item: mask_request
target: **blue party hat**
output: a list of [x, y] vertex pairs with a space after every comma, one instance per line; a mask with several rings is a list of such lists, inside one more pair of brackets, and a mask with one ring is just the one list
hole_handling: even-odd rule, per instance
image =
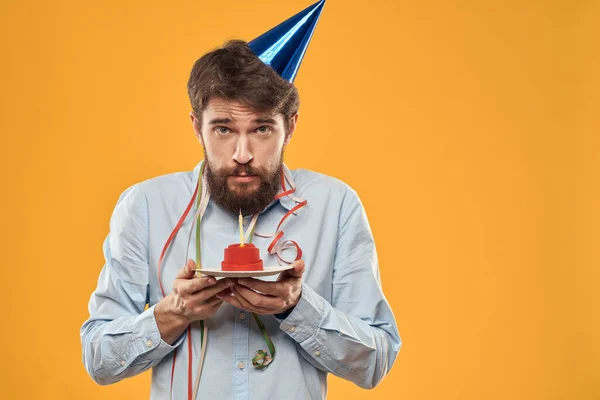
[[326, 0], [321, 0], [295, 15], [248, 43], [249, 46], [262, 61], [273, 68], [280, 75], [288, 81], [293, 82], [316, 26]]

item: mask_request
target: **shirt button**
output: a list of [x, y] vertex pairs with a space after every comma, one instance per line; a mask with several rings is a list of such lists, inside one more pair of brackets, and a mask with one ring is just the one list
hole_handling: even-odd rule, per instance
[[146, 343], [147, 347], [152, 347], [153, 343], [151, 340], [147, 340]]
[[296, 331], [296, 327], [295, 326], [291, 326], [288, 330], [288, 331], [293, 333], [294, 332]]
[[321, 354], [321, 352], [319, 351], [315, 351], [314, 355], [317, 357], [319, 357]]
[[239, 316], [240, 320], [245, 320], [246, 316], [247, 315], [243, 312], [241, 312]]
[[125, 366], [126, 364], [127, 363], [123, 360], [121, 360], [120, 363], [121, 366]]
[[242, 361], [241, 360], [238, 364], [238, 368], [240, 369], [244, 369], [245, 365], [246, 364]]

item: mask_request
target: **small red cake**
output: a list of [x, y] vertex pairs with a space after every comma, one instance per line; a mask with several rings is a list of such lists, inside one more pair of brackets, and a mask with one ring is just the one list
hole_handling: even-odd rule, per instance
[[243, 245], [243, 247], [238, 244], [230, 244], [224, 251], [224, 260], [222, 263], [222, 271], [263, 271], [263, 260], [260, 258], [259, 249], [252, 244], [248, 243]]

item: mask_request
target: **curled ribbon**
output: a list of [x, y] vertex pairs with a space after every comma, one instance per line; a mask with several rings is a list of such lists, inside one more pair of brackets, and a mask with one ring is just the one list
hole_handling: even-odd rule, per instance
[[[301, 259], [302, 255], [302, 251], [298, 243], [292, 240], [287, 240], [279, 243], [285, 233], [281, 228], [285, 220], [301, 208], [307, 205], [307, 200], [291, 196], [296, 191], [296, 187], [288, 171], [282, 168], [281, 181], [282, 192], [275, 196], [275, 200], [279, 199], [286, 196], [297, 204], [284, 215], [273, 234], [263, 234], [256, 232], [255, 235], [265, 238], [274, 237], [267, 249], [268, 253], [272, 255], [276, 255], [279, 265], [286, 264], [290, 264]], [[283, 255], [283, 251], [290, 248], [296, 248], [296, 256], [294, 260], [288, 260]], [[286, 179], [290, 185], [290, 189], [286, 189]]]
[[[296, 191], [296, 187], [291, 176], [287, 170], [282, 167], [281, 176], [282, 192], [275, 196], [274, 201], [286, 196], [297, 204], [284, 215], [273, 234], [267, 235], [254, 232], [256, 225], [258, 214], [254, 214], [245, 235], [245, 241], [250, 243], [254, 234], [265, 238], [274, 237], [267, 250], [270, 255], [275, 254], [279, 263], [291, 264], [295, 261], [300, 260], [302, 256], [302, 251], [299, 245], [293, 240], [287, 240], [279, 243], [285, 232], [281, 228], [283, 223], [288, 217], [307, 204], [306, 200], [291, 196]], [[165, 243], [158, 262], [157, 270], [159, 284], [163, 298], [166, 294], [162, 282], [162, 274], [161, 267], [170, 245], [183, 224], [192, 207], [195, 199], [197, 210], [194, 214], [186, 248], [186, 264], [188, 259], [189, 247], [195, 223], [198, 222], [197, 229], [197, 268], [200, 268], [200, 259], [199, 226], [208, 205], [210, 196], [203, 172], [205, 165], [204, 162], [200, 170], [198, 182], [189, 203], [177, 224]], [[201, 356], [196, 378], [196, 382], [192, 392], [192, 376], [191, 361], [192, 357], [191, 334], [191, 327], [187, 328], [188, 340], [188, 399], [195, 398], [199, 387], [199, 380], [206, 350], [207, 328], [204, 321], [200, 321], [201, 339]], [[258, 350], [252, 360], [253, 366], [261, 370], [265, 368], [275, 359], [275, 348], [266, 331], [264, 325], [256, 313], [252, 313], [264, 337], [270, 352], [270, 356], [265, 350]], [[175, 348], [172, 361], [170, 385], [170, 397], [172, 396], [177, 350]], [[289, 248], [296, 248], [296, 258], [291, 261], [283, 257], [283, 251]], [[286, 189], [286, 179], [290, 185], [290, 189]]]

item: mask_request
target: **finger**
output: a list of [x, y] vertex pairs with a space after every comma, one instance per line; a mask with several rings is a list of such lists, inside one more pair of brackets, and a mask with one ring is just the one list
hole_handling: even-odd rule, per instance
[[218, 280], [211, 278], [215, 280], [210, 280], [208, 284], [204, 286], [198, 291], [193, 294], [201, 295], [200, 296], [201, 299], [205, 299], [211, 297], [215, 295], [221, 291], [232, 286], [233, 286], [233, 282], [228, 278]]
[[269, 295], [274, 296], [281, 296], [285, 295], [285, 291], [281, 282], [268, 282], [252, 278], [238, 278], [238, 284], [259, 292]]
[[262, 315], [273, 314], [272, 310], [262, 307], [257, 306], [248, 301], [244, 295], [240, 293], [239, 289], [246, 290], [242, 287], [237, 287], [233, 286], [232, 291], [234, 296], [232, 298], [236, 299], [242, 309], [258, 314]]
[[231, 305], [239, 309], [243, 309], [245, 310], [252, 311], [245, 308], [236, 297], [232, 294], [230, 295], [217, 295], [222, 301]]
[[197, 293], [200, 299], [207, 299], [216, 295], [225, 290], [228, 290], [234, 283], [226, 279], [222, 279], [215, 284], [211, 286], [206, 287]]
[[252, 304], [241, 295], [237, 289], [235, 285], [231, 287], [231, 290], [234, 297], [245, 307], [252, 307]]
[[[233, 286], [231, 289], [235, 297], [243, 307], [244, 308], [250, 310], [256, 310], [260, 308], [247, 299], [238, 289], [239, 287]], [[244, 289], [248, 291], [250, 290], [246, 289]]]
[[186, 264], [186, 265], [179, 270], [175, 279], [190, 279], [194, 276], [195, 268], [196, 270], [196, 265], [194, 261], [190, 259]]
[[237, 285], [232, 287], [232, 291], [238, 296], [242, 298], [242, 303], [247, 302], [249, 306], [260, 309], [264, 309], [277, 308], [277, 297], [270, 296], [257, 293], [254, 291], [249, 289], [242, 286]]
[[218, 299], [214, 296], [210, 301], [202, 305], [201, 308], [197, 308], [196, 311], [198, 312], [197, 316], [198, 320], [206, 319], [212, 317], [218, 310], [223, 303], [222, 299]]
[[293, 263], [293, 268], [285, 271], [280, 275], [280, 278], [283, 277], [287, 276], [295, 278], [301, 278], [303, 274], [305, 269], [305, 265], [303, 260], [298, 260]]
[[192, 301], [193, 305], [193, 313], [196, 315], [210, 316], [213, 315], [223, 302], [223, 300], [216, 296], [212, 296], [203, 301], [197, 302]]
[[200, 278], [196, 277], [179, 283], [178, 288], [179, 292], [189, 294], [193, 294], [207, 287], [217, 284], [217, 280], [213, 277], [205, 276]]
[[214, 306], [223, 302], [223, 300], [215, 296], [213, 296], [205, 301], [203, 304], [204, 307], [209, 308], [213, 307]]
[[220, 292], [215, 295], [216, 296], [228, 296], [232, 295], [232, 292], [230, 287], [227, 287]]

